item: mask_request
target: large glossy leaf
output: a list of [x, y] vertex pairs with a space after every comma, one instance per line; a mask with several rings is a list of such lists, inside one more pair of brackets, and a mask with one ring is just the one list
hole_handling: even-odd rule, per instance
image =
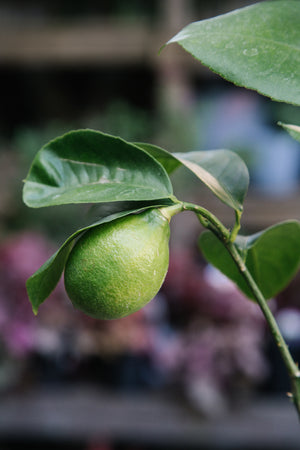
[[181, 153], [170, 153], [158, 147], [151, 145], [138, 143], [137, 145], [147, 151], [163, 165], [168, 173], [170, 173], [182, 164], [184, 166], [192, 172], [223, 202], [234, 209], [241, 211], [243, 208], [243, 203], [249, 184], [249, 175], [247, 167], [243, 160], [235, 153], [229, 150], [218, 150], [196, 151]]
[[[81, 234], [91, 228], [117, 219], [132, 213], [136, 213], [145, 208], [140, 205], [139, 209], [123, 210], [118, 212], [101, 218], [101, 219], [94, 223], [78, 230], [70, 236], [62, 245], [57, 252], [52, 255], [26, 282], [26, 286], [29, 299], [32, 305], [33, 312], [37, 314], [39, 306], [42, 304], [55, 288], [63, 272], [69, 253], [71, 250], [75, 239]], [[161, 206], [158, 203], [157, 206]]]
[[[266, 299], [273, 297], [286, 287], [296, 273], [299, 268], [300, 262], [300, 223], [297, 221], [286, 221], [271, 227], [260, 233], [255, 234], [251, 236], [240, 237], [236, 240], [235, 244], [239, 252], [242, 256], [248, 269]], [[199, 245], [207, 261], [213, 265], [229, 278], [235, 282], [241, 290], [250, 298], [254, 298], [251, 290], [248, 286], [228, 252], [224, 246], [212, 232], [206, 231], [200, 236]]]
[[300, 2], [296, 0], [280, 0], [276, 1], [265, 1], [210, 19], [192, 23], [184, 28], [168, 42], [168, 44], [176, 42], [211, 69], [230, 81], [238, 85], [255, 90], [276, 100], [300, 105]]
[[300, 126], [296, 125], [289, 124], [279, 123], [291, 136], [292, 137], [299, 142], [300, 142]]
[[91, 130], [76, 130], [68, 133], [50, 142], [41, 149], [36, 156], [25, 182], [23, 193], [23, 199], [26, 205], [33, 207], [40, 207], [72, 203], [96, 203], [100, 202], [152, 200], [166, 198], [172, 196], [172, 185], [166, 172], [159, 162], [142, 149], [119, 138]]

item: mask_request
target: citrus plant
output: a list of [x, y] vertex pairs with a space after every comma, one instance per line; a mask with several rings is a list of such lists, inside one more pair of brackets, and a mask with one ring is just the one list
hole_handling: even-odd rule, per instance
[[[69, 237], [58, 250], [27, 282], [28, 295], [35, 313], [55, 287], [64, 271], [66, 290], [75, 306], [91, 316], [106, 319], [122, 317], [137, 310], [153, 298], [163, 282], [168, 266], [169, 222], [174, 215], [188, 210], [194, 212], [205, 230], [200, 236], [198, 245], [206, 259], [237, 284], [243, 293], [258, 304], [264, 314], [287, 369], [291, 382], [291, 397], [300, 415], [300, 370], [291, 355], [268, 305], [267, 300], [275, 296], [292, 280], [300, 265], [300, 223], [295, 220], [286, 221], [249, 236], [239, 235], [244, 201], [248, 189], [249, 177], [246, 165], [237, 154], [227, 149], [178, 153], [171, 153], [152, 144], [128, 142], [118, 137], [91, 130], [76, 130], [59, 137], [45, 145], [36, 155], [24, 184], [23, 199], [27, 206], [35, 208], [70, 204], [93, 203], [114, 205], [114, 214], [103, 213], [98, 221], [78, 230]], [[300, 2], [293, 0], [278, 0], [255, 4], [212, 19], [192, 23], [182, 30], [166, 44], [177, 43], [211, 69], [233, 83], [256, 91], [275, 100], [300, 105]], [[182, 201], [175, 197], [169, 175], [181, 166], [194, 174], [224, 203], [235, 212], [235, 222], [227, 229], [214, 214], [200, 205]], [[292, 124], [279, 124], [294, 138], [300, 142], [300, 127]]]

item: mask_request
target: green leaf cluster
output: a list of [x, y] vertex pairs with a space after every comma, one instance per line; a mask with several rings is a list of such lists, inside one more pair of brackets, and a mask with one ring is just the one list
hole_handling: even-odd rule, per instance
[[73, 233], [53, 256], [34, 274], [27, 280], [27, 290], [34, 312], [37, 313], [39, 305], [50, 295], [61, 277], [67, 258], [76, 238], [90, 228], [105, 222], [111, 221], [128, 214], [136, 213], [146, 208], [170, 205], [179, 202], [174, 196], [169, 174], [182, 165], [192, 172], [202, 181], [225, 203], [235, 209], [240, 210], [247, 191], [249, 178], [247, 169], [243, 161], [234, 153], [228, 150], [221, 150], [172, 154], [154, 145], [138, 143], [134, 144], [117, 137], [92, 130], [76, 130], [68, 133], [49, 142], [39, 151], [34, 159], [25, 182], [23, 192], [23, 200], [26, 205], [34, 208], [76, 203], [98, 204], [117, 202], [121, 211], [103, 217], [98, 221]]
[[[256, 91], [277, 101], [300, 105], [300, 2], [296, 0], [279, 0], [262, 2], [210, 19], [192, 23], [185, 27], [166, 44], [176, 43], [216, 73], [233, 83]], [[244, 263], [263, 294], [267, 298], [271, 298], [286, 286], [299, 268], [300, 243], [299, 224], [296, 220], [279, 224], [252, 236], [238, 236], [234, 244], [239, 253], [244, 259]], [[199, 245], [206, 259], [237, 284], [242, 291], [250, 298], [254, 297], [240, 270], [234, 262], [223, 242], [210, 231], [201, 234]], [[293, 138], [300, 142], [300, 127], [292, 124], [280, 124]]]
[[[35, 314], [41, 304], [51, 293], [61, 277], [67, 258], [77, 237], [92, 227], [150, 208], [183, 204], [174, 197], [170, 174], [182, 166], [204, 183], [218, 199], [235, 211], [236, 221], [231, 231], [226, 229], [207, 211], [201, 208], [194, 207], [202, 224], [210, 230], [203, 233], [199, 240], [199, 246], [207, 260], [235, 282], [250, 299], [255, 296], [228, 251], [229, 243], [234, 246], [264, 296], [270, 299], [287, 285], [300, 266], [300, 224], [296, 221], [283, 222], [251, 236], [238, 236], [244, 200], [248, 189], [249, 177], [246, 165], [236, 153], [226, 149], [180, 153], [171, 153], [153, 144], [128, 142], [118, 137], [91, 130], [72, 131], [49, 142], [37, 153], [25, 181], [23, 192], [23, 201], [27, 206], [36, 208], [70, 204], [114, 205], [113, 214], [103, 213], [96, 222], [78, 230], [69, 237], [52, 257], [34, 274], [27, 280], [27, 291]], [[177, 43], [211, 69], [233, 83], [259, 92], [275, 100], [300, 105], [300, 2], [296, 0], [278, 0], [258, 3], [215, 18], [189, 24], [167, 43]], [[295, 139], [300, 141], [300, 126], [288, 124], [279, 124]]]

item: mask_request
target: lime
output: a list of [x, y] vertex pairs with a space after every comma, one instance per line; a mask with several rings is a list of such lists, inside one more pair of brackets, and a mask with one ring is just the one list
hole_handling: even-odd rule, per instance
[[100, 319], [114, 319], [126, 316], [138, 310], [154, 298], [161, 286], [167, 273], [169, 261], [169, 237], [170, 233], [169, 222], [159, 209], [149, 209], [139, 214], [131, 215], [98, 226], [89, 230], [78, 240], [70, 253], [66, 264], [64, 278], [66, 290], [74, 306], [88, 315]]

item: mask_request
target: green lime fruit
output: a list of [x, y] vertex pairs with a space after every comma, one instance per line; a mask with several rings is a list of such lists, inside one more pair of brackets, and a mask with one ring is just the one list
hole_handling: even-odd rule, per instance
[[64, 280], [67, 293], [75, 307], [91, 317], [102, 319], [115, 319], [124, 317], [138, 310], [155, 297], [159, 290], [167, 273], [169, 261], [169, 239], [170, 233], [169, 222], [159, 209], [150, 209], [139, 214], [127, 216], [98, 226], [87, 231], [76, 243], [69, 255], [65, 269]]

